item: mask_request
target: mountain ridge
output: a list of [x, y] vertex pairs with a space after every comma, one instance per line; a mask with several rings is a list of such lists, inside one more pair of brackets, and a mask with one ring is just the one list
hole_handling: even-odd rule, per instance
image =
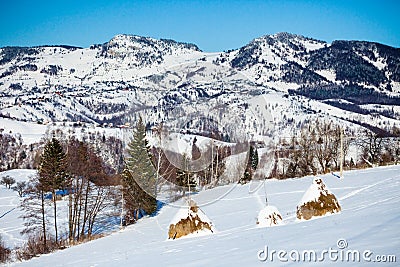
[[[399, 125], [400, 114], [400, 49], [373, 42], [337, 40], [329, 43], [300, 35], [283, 32], [259, 37], [238, 49], [213, 53], [203, 52], [195, 44], [124, 34], [116, 35], [107, 42], [84, 48], [69, 46], [11, 47], [0, 48], [0, 116], [13, 119], [35, 122], [54, 121], [84, 121], [92, 123], [107, 123], [122, 124], [135, 121], [139, 114], [146, 115], [153, 123], [174, 119], [171, 110], [180, 108], [185, 111], [206, 107], [208, 103], [223, 104], [234, 108], [245, 107], [250, 100], [258, 96], [269, 97], [274, 94], [274, 105], [294, 107], [284, 116], [304, 120], [296, 111], [295, 105], [305, 114], [313, 113], [317, 117], [320, 109], [326, 118], [332, 118], [332, 110], [339, 112], [344, 120], [365, 123], [370, 119], [359, 117], [373, 111], [381, 116], [372, 125], [378, 127]], [[277, 122], [285, 125], [282, 114], [277, 114]], [[346, 106], [340, 100], [351, 101]], [[378, 100], [370, 101], [372, 95]]]

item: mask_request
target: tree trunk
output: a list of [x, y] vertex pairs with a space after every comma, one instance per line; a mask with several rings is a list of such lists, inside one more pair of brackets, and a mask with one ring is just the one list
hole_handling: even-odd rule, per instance
[[72, 197], [71, 190], [70, 190], [68, 198], [69, 199], [68, 208], [68, 219], [69, 239], [70, 243], [73, 239], [73, 223], [74, 225], [73, 218], [73, 212]]
[[82, 180], [80, 184], [79, 182], [80, 178], [78, 176], [76, 179], [76, 183], [75, 187], [77, 188], [75, 193], [74, 194], [75, 199], [74, 200], [74, 238], [76, 235], [76, 238], [79, 242], [80, 234], [80, 220], [81, 216], [82, 200], [83, 181]]
[[81, 227], [80, 223], [81, 219], [82, 203], [82, 192], [81, 190], [79, 197], [78, 195], [79, 201], [79, 203], [77, 207], [77, 224], [76, 222], [77, 227], [76, 231], [77, 235], [77, 239], [79, 242], [80, 238], [80, 225]]
[[57, 245], [58, 243], [58, 236], [57, 219], [57, 213], [56, 200], [57, 202], [56, 192], [54, 189], [52, 193], [53, 195], [52, 200], [53, 198], [54, 212], [54, 220], [55, 236], [55, 241]]
[[41, 200], [41, 209], [42, 221], [43, 233], [44, 251], [47, 251], [47, 247], [46, 230], [45, 212], [44, 194], [43, 190], [40, 190]]
[[81, 236], [84, 237], [85, 235], [85, 228], [88, 217], [87, 219], [88, 199], [88, 198], [90, 187], [90, 182], [91, 181], [87, 180], [85, 196], [84, 209], [83, 220], [81, 232]]

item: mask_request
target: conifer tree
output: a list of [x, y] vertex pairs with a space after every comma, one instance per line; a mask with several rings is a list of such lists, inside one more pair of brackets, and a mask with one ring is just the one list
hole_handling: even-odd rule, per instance
[[257, 170], [258, 164], [259, 159], [257, 150], [254, 146], [250, 146], [250, 153], [251, 167], [255, 172], [256, 168]]
[[248, 153], [248, 159], [247, 163], [243, 176], [239, 181], [239, 183], [244, 184], [252, 180], [254, 173], [257, 168], [258, 164], [258, 153], [256, 148], [252, 145], [250, 145]]
[[38, 172], [39, 176], [39, 182], [44, 191], [50, 191], [52, 194], [54, 222], [55, 236], [56, 243], [58, 240], [57, 217], [56, 190], [65, 188], [65, 183], [67, 176], [67, 171], [66, 156], [60, 143], [57, 139], [53, 138], [49, 141], [48, 141], [41, 156], [40, 161]]
[[140, 117], [133, 133], [133, 137], [128, 145], [128, 156], [125, 160], [126, 164], [122, 177], [125, 195], [126, 198], [130, 198], [132, 200], [125, 201], [128, 206], [126, 208], [127, 214], [131, 213], [135, 215], [136, 219], [138, 219], [139, 213], [143, 211], [147, 214], [155, 212], [157, 208], [157, 204], [155, 192], [156, 180], [156, 173], [150, 158], [148, 142], [146, 139], [145, 125]]
[[124, 209], [123, 220], [124, 220], [123, 224], [128, 225], [132, 224], [137, 221], [141, 213], [141, 209], [142, 205], [148, 198], [143, 190], [135, 180], [132, 176], [132, 173], [126, 167], [121, 174], [121, 180], [123, 187], [123, 201]]

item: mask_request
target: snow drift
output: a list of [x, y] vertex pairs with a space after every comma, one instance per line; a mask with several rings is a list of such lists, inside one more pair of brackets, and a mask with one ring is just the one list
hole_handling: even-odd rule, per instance
[[258, 227], [268, 227], [283, 224], [282, 217], [280, 213], [276, 207], [274, 206], [267, 206], [259, 212], [257, 219], [257, 223]]

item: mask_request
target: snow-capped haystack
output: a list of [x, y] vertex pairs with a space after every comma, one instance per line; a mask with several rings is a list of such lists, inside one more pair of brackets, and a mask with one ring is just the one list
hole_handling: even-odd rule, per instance
[[323, 182], [321, 178], [316, 177], [311, 185], [304, 195], [297, 207], [297, 219], [303, 219], [308, 220], [315, 216], [323, 216], [328, 214], [337, 213], [341, 212], [341, 208], [337, 199], [333, 193], [329, 190]]
[[280, 213], [276, 207], [274, 206], [267, 206], [259, 212], [257, 219], [257, 223], [258, 227], [268, 227], [283, 224], [282, 217]]
[[189, 235], [205, 235], [213, 233], [215, 230], [210, 220], [204, 213], [197, 205], [193, 200], [188, 200], [188, 207], [181, 208], [171, 222], [168, 233], [169, 239], [174, 239]]

